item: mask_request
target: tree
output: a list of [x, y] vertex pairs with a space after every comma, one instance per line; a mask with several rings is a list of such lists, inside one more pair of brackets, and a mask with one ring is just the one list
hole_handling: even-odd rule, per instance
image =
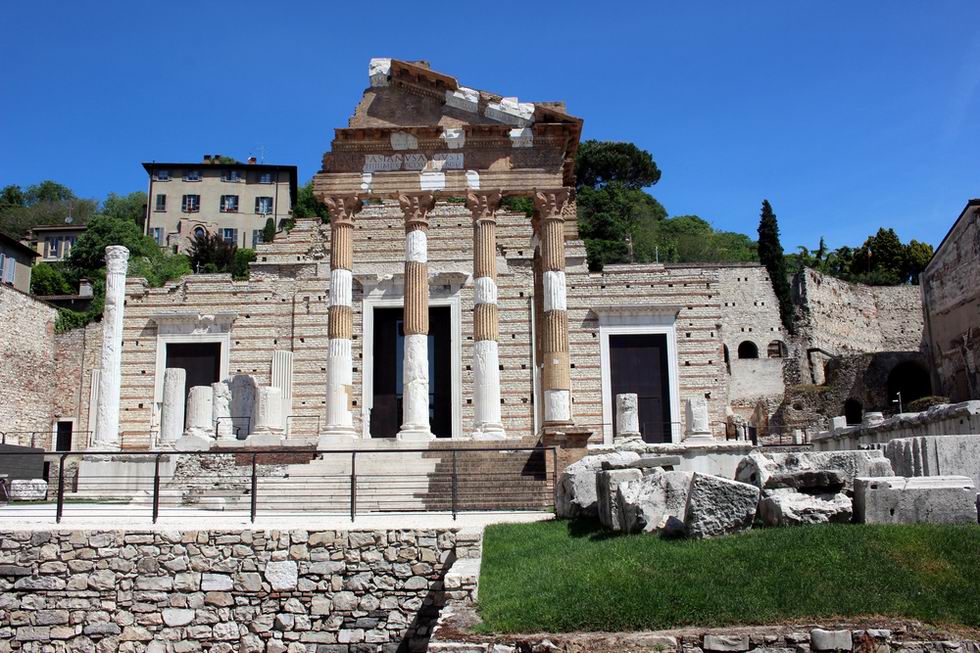
[[40, 225], [65, 223], [67, 215], [71, 215], [75, 224], [83, 224], [95, 214], [98, 206], [97, 201], [77, 198], [69, 188], [53, 181], [48, 180], [22, 190], [18, 185], [9, 185], [0, 190], [0, 225], [5, 233], [17, 239], [25, 237], [30, 229]]
[[254, 250], [246, 248], [236, 248], [234, 253], [232, 266], [230, 270], [233, 278], [237, 280], [247, 280], [249, 277], [249, 263], [257, 260], [257, 255]]
[[137, 224], [128, 219], [114, 218], [103, 214], [93, 218], [72, 249], [68, 259], [69, 266], [78, 270], [94, 270], [104, 266], [105, 247], [112, 245], [123, 245], [129, 249], [131, 258], [143, 256], [152, 258], [161, 254], [160, 249], [152, 238], [144, 235]]
[[601, 188], [614, 181], [627, 189], [641, 189], [656, 184], [661, 177], [661, 173], [649, 152], [640, 149], [631, 143], [621, 142], [602, 142], [594, 140], [588, 140], [580, 144], [576, 156], [576, 170], [577, 186], [582, 187]]
[[23, 192], [19, 186], [11, 184], [4, 187], [0, 192], [0, 208], [13, 207], [23, 207], [25, 204], [25, 197]]
[[297, 200], [293, 210], [293, 218], [306, 218], [319, 216], [323, 222], [329, 222], [329, 214], [325, 205], [318, 201], [313, 192], [313, 183], [312, 179], [307, 183], [300, 187], [297, 194]]
[[913, 239], [906, 246], [906, 271], [912, 284], [919, 284], [919, 276], [928, 264], [933, 255], [933, 246]]
[[266, 221], [262, 234], [263, 243], [272, 243], [276, 234], [276, 226], [273, 218], [269, 217]]
[[782, 323], [789, 333], [794, 333], [793, 311], [790, 288], [787, 276], [786, 263], [782, 246], [780, 240], [777, 219], [768, 200], [763, 200], [758, 231], [758, 253], [760, 262], [767, 268], [773, 289], [778, 301], [781, 319]]
[[190, 259], [193, 271], [206, 273], [231, 272], [237, 247], [233, 244], [227, 242], [214, 233], [205, 231], [200, 235], [195, 237], [191, 240]]
[[38, 184], [33, 185], [27, 188], [25, 195], [25, 206], [31, 206], [46, 202], [65, 202], [75, 199], [76, 197], [70, 188], [50, 180], [46, 180]]
[[142, 191], [138, 191], [122, 196], [111, 192], [103, 203], [101, 213], [114, 218], [130, 220], [136, 224], [142, 226], [144, 222], [147, 199], [146, 193]]
[[66, 277], [61, 265], [53, 263], [41, 262], [32, 267], [30, 292], [38, 296], [67, 295], [74, 292], [73, 286]]

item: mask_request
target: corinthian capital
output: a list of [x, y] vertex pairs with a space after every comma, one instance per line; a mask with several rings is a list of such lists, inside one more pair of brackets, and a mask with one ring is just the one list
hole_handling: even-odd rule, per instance
[[319, 197], [327, 207], [331, 218], [331, 223], [347, 223], [352, 222], [355, 214], [360, 211], [363, 206], [362, 202], [356, 194], [345, 194], [343, 195], [326, 195]]
[[128, 266], [129, 250], [124, 246], [117, 245], [106, 247], [105, 254], [105, 259], [108, 273], [117, 273], [126, 274]]
[[404, 215], [406, 230], [410, 231], [417, 228], [427, 228], [427, 214], [434, 207], [435, 201], [435, 195], [431, 193], [407, 193], [398, 195], [399, 203]]
[[560, 189], [536, 191], [532, 198], [535, 209], [539, 217], [543, 219], [552, 218], [562, 218], [562, 210], [569, 196], [569, 190], [564, 188]]
[[466, 206], [471, 211], [474, 221], [478, 221], [484, 219], [492, 219], [494, 213], [498, 208], [502, 197], [500, 191], [468, 191], [466, 198]]

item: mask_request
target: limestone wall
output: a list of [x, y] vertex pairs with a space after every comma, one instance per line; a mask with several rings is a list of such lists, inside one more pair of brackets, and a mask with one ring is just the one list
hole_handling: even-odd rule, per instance
[[946, 237], [921, 276], [929, 355], [931, 359], [937, 393], [947, 396], [954, 402], [980, 398], [980, 288], [980, 209], [980, 200], [972, 200]]
[[[442, 578], [455, 559], [478, 555], [479, 535], [448, 530], [336, 531], [102, 531], [0, 532], [0, 646], [30, 653], [51, 650], [129, 650], [164, 651], [176, 643], [182, 651], [210, 650], [263, 651], [273, 653], [329, 647], [329, 651], [396, 650], [402, 642], [422, 645], [443, 601]], [[221, 642], [228, 647], [211, 649]]]
[[[50, 433], [52, 414], [52, 401], [56, 379], [54, 335], [54, 324], [57, 314], [55, 308], [7, 285], [0, 284], [0, 397], [0, 432], [39, 431]], [[7, 442], [16, 444], [16, 435]], [[47, 439], [36, 446], [47, 446]]]
[[889, 351], [920, 351], [922, 344], [923, 330], [922, 303], [918, 286], [877, 287], [853, 284], [807, 269], [794, 278], [794, 291], [799, 309], [800, 333], [809, 348], [818, 348], [834, 355], [838, 354]]
[[56, 373], [54, 378], [55, 386], [51, 399], [53, 420], [74, 420], [72, 445], [74, 450], [84, 448], [90, 431], [94, 431], [93, 415], [89, 414], [89, 398], [91, 390], [92, 370], [98, 370], [101, 345], [102, 322], [94, 322], [83, 328], [75, 329], [62, 334], [56, 334], [54, 341], [55, 350], [54, 354]]

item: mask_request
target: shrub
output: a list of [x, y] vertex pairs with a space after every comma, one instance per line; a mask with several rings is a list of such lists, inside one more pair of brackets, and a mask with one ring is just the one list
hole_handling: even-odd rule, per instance
[[915, 400], [906, 405], [905, 408], [907, 412], [920, 412], [925, 411], [932, 407], [937, 405], [949, 403], [949, 398], [942, 396], [927, 396]]

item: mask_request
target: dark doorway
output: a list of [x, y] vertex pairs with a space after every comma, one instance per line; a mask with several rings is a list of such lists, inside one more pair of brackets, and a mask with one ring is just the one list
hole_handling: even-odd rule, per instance
[[[402, 416], [404, 335], [403, 330], [403, 308], [374, 308], [374, 321], [373, 403], [370, 420], [370, 433], [373, 438], [395, 437], [401, 426]], [[438, 437], [452, 437], [452, 407], [451, 312], [449, 307], [430, 307], [428, 345], [429, 367], [429, 408], [430, 426], [434, 435]]]
[[845, 401], [844, 406], [844, 417], [845, 415], [847, 425], [858, 425], [862, 423], [863, 417], [863, 405], [859, 400], [851, 398]]
[[754, 359], [758, 358], [758, 348], [754, 342], [750, 341], [744, 341], [738, 345], [737, 353], [739, 359]]
[[616, 394], [637, 393], [640, 429], [643, 440], [647, 442], [671, 442], [671, 422], [666, 335], [660, 334], [626, 335], [611, 335], [609, 339], [611, 390], [613, 408]]
[[72, 443], [73, 423], [69, 421], [58, 421], [56, 427], [56, 451], [70, 451], [72, 448]]
[[912, 361], [905, 361], [895, 366], [889, 374], [887, 380], [888, 401], [897, 409], [898, 394], [901, 393], [901, 401], [903, 409], [914, 400], [931, 395], [931, 382], [927, 370], [919, 363]]
[[197, 386], [208, 386], [220, 380], [220, 365], [221, 343], [167, 343], [166, 348], [166, 368], [182, 368], [186, 371], [185, 405], [190, 388]]

